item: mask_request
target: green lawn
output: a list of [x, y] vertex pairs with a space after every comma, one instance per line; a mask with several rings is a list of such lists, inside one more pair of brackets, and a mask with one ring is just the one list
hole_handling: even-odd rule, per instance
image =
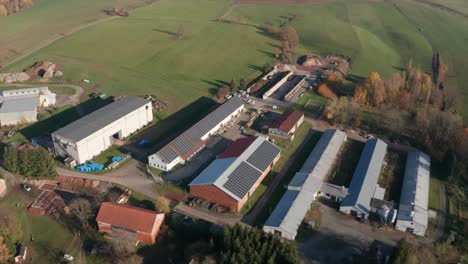
[[182, 189], [175, 185], [168, 183], [156, 183], [155, 182], [154, 187], [160, 195], [165, 196], [178, 195], [182, 195], [186, 193], [182, 190]]
[[464, 0], [429, 0], [429, 2], [430, 2], [442, 5], [455, 10], [457, 11], [468, 15], [468, 2]]
[[316, 92], [305, 92], [302, 97], [300, 97], [294, 108], [305, 113], [312, 114], [318, 114], [322, 107], [326, 106], [328, 103], [328, 99], [315, 93]]
[[[278, 25], [284, 17], [293, 14], [297, 14], [297, 19], [290, 23], [299, 33], [302, 45], [301, 50], [336, 53], [347, 55], [353, 59], [352, 70], [352, 79], [357, 79], [368, 76], [370, 72], [376, 71], [385, 76], [392, 74], [405, 66], [411, 57], [415, 65], [420, 65], [423, 69], [430, 71], [433, 50], [440, 51], [444, 60], [449, 65], [450, 73], [448, 83], [450, 92], [456, 99], [460, 110], [467, 118], [468, 114], [468, 104], [464, 104], [468, 99], [468, 90], [464, 85], [468, 80], [467, 72], [468, 68], [468, 59], [466, 55], [467, 39], [462, 37], [468, 35], [468, 20], [460, 16], [409, 0], [400, 0], [370, 3], [366, 2], [340, 0], [332, 3], [287, 5], [277, 4], [267, 5], [263, 4], [237, 5], [229, 15], [228, 19], [251, 22], [259, 25], [268, 22]], [[468, 6], [460, 0], [435, 0], [455, 3], [460, 6]]]
[[[49, 217], [44, 217], [32, 215], [27, 212], [26, 207], [33, 200], [24, 194], [22, 190], [13, 190], [2, 200], [0, 200], [0, 207], [7, 209], [17, 218], [21, 226], [22, 238], [20, 242], [25, 244], [32, 249], [33, 255], [33, 263], [57, 263], [57, 257], [61, 251], [65, 251], [75, 257], [78, 262], [82, 261], [79, 253], [81, 250], [81, 240], [75, 238], [69, 229], [63, 225]], [[32, 234], [34, 237], [34, 241], [30, 240]], [[20, 207], [15, 206], [19, 203]]]
[[112, 158], [116, 156], [121, 156], [127, 152], [115, 145], [112, 146], [103, 152], [93, 159], [93, 161], [104, 165], [107, 166], [112, 163]]
[[50, 86], [49, 89], [51, 91], [58, 94], [73, 95], [75, 94], [75, 90], [72, 88], [65, 86]]
[[430, 180], [429, 202], [429, 208], [434, 210], [438, 210], [440, 207], [440, 199], [440, 180], [436, 179], [435, 177], [431, 177]]
[[[240, 79], [257, 72], [256, 67], [272, 60], [271, 55], [267, 52], [272, 52], [274, 48], [267, 43], [274, 42], [253, 28], [214, 22], [212, 20], [225, 12], [230, 4], [230, 0], [213, 1], [209, 0], [192, 1], [188, 0], [162, 0], [150, 6], [138, 9], [127, 18], [108, 21], [76, 33], [61, 40], [10, 67], [20, 69], [38, 60], [46, 59], [63, 65], [64, 79], [80, 80], [89, 79], [94, 84], [99, 85], [99, 90], [113, 95], [132, 94], [140, 95], [150, 93], [161, 97], [168, 102], [168, 106], [171, 111], [179, 109], [200, 96], [211, 96], [216, 92], [215, 88], [234, 78]], [[174, 36], [181, 23], [186, 26], [188, 34], [185, 39], [179, 40]]]
[[[22, 12], [9, 17], [0, 19], [0, 33], [2, 36], [0, 39], [0, 63], [9, 61], [34, 49], [54, 38], [68, 32], [72, 29], [77, 27], [106, 17], [102, 10], [113, 8], [117, 2], [112, 0], [78, 0], [34, 0], [34, 6]], [[118, 5], [128, 8], [145, 5], [145, 0], [118, 0]]]
[[[38, 60], [47, 59], [63, 65], [64, 78], [76, 81], [87, 79], [91, 80], [90, 86], [98, 85], [100, 91], [110, 94], [156, 94], [168, 102], [170, 112], [179, 109], [200, 96], [212, 96], [217, 88], [234, 78], [238, 79], [252, 75], [257, 67], [271, 60], [271, 52], [278, 43], [254, 27], [216, 22], [212, 20], [227, 12], [232, 4], [230, 0], [213, 1], [209, 0], [192, 1], [188, 0], [161, 0], [149, 6], [138, 9], [127, 18], [115, 19], [91, 27], [64, 38], [10, 67], [19, 70]], [[278, 24], [288, 15], [297, 13], [297, 19], [290, 23], [299, 31], [302, 45], [298, 52], [324, 52], [344, 54], [353, 58], [351, 79], [358, 80], [376, 70], [386, 77], [404, 67], [410, 58], [424, 69], [430, 72], [433, 50], [440, 51], [450, 70], [448, 81], [449, 92], [456, 98], [460, 112], [468, 117], [468, 104], [464, 104], [468, 95], [468, 90], [463, 87], [468, 81], [466, 48], [468, 40], [462, 37], [468, 35], [468, 19], [424, 4], [408, 0], [397, 0], [390, 2], [364, 2], [339, 0], [331, 3], [282, 5], [278, 4], [248, 4], [236, 5], [226, 18], [260, 24], [267, 22]], [[0, 27], [5, 33], [1, 36], [9, 43], [25, 43], [23, 39], [16, 39], [15, 30], [21, 27], [27, 32], [31, 30], [28, 23], [47, 12], [56, 4], [58, 9], [72, 7], [90, 17], [92, 12], [83, 12], [83, 6], [94, 10], [97, 6], [89, 4], [91, 0], [75, 1], [42, 0], [24, 13], [0, 20]], [[188, 31], [186, 39], [179, 40], [174, 36], [182, 23]], [[456, 0], [433, 0], [453, 3], [458, 6], [466, 6]], [[126, 3], [139, 4], [142, 0], [127, 0]], [[111, 0], [99, 1], [100, 5], [108, 5]], [[63, 12], [69, 16], [75, 20], [75, 16]]]

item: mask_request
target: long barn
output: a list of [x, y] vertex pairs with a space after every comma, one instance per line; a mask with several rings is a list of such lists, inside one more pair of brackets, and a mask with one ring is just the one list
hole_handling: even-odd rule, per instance
[[263, 137], [251, 137], [240, 139], [235, 142], [213, 162], [197, 177], [189, 184], [191, 196], [192, 195], [232, 209], [237, 212], [243, 207], [259, 185], [270, 171], [272, 167], [280, 158], [281, 149]]
[[244, 108], [244, 103], [239, 97], [234, 97], [221, 105], [197, 123], [152, 155], [148, 157], [148, 162], [150, 166], [164, 171], [171, 171], [177, 164], [183, 164], [203, 149], [206, 144], [208, 139], [221, 129], [226, 126], [236, 117], [240, 115]]
[[332, 170], [342, 147], [346, 140], [346, 134], [338, 130], [327, 130], [322, 136], [299, 171], [295, 175], [289, 184], [285, 193], [268, 219], [263, 227], [264, 232], [272, 233], [291, 240], [295, 239], [298, 229], [304, 218], [312, 203], [318, 195], [324, 182], [329, 174]]
[[74, 122], [58, 130], [52, 134], [53, 143], [56, 155], [64, 157], [71, 157], [79, 164], [84, 163], [90, 160], [114, 144], [114, 139], [124, 139], [141, 128], [148, 124], [153, 120], [152, 107], [151, 102], [140, 97], [128, 96], [114, 102], [81, 118]]

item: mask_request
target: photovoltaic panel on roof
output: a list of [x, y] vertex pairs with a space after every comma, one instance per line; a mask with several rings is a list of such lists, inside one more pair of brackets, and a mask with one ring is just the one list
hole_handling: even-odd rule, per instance
[[174, 140], [173, 145], [174, 146], [179, 150], [181, 154], [185, 155], [192, 151], [192, 150], [194, 147], [194, 146], [193, 142], [184, 135], [182, 135], [180, 136]]
[[258, 180], [262, 173], [254, 168], [246, 162], [242, 162], [228, 177], [228, 179], [224, 185], [223, 185], [226, 189], [234, 194], [239, 197], [244, 197], [250, 189], [254, 183]]
[[269, 166], [281, 150], [278, 147], [267, 141], [264, 141], [252, 154], [247, 160], [247, 161], [255, 167], [263, 171], [264, 170]]
[[[214, 129], [218, 124], [224, 120], [229, 116], [237, 109], [243, 105], [243, 101], [235, 96], [220, 106], [197, 123], [171, 142], [157, 153], [158, 155], [163, 156], [164, 149], [168, 146], [170, 146], [182, 155], [186, 155], [193, 152], [197, 150], [198, 144], [202, 137], [206, 135], [210, 131]], [[168, 155], [166, 156], [171, 156], [171, 158], [166, 161], [170, 162], [177, 158], [179, 155], [176, 156]]]
[[169, 144], [159, 151], [159, 155], [160, 155], [162, 159], [168, 162], [173, 160], [177, 158], [178, 156], [178, 155], [170, 146]]

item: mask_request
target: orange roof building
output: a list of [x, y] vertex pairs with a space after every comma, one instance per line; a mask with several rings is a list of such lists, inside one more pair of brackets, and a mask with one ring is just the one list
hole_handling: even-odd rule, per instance
[[268, 130], [269, 135], [273, 136], [277, 136], [293, 140], [296, 129], [301, 125], [304, 120], [304, 113], [297, 111], [286, 111], [277, 118], [270, 126]]
[[113, 237], [125, 238], [130, 240], [151, 244], [155, 243], [158, 234], [164, 219], [164, 214], [149, 210], [131, 206], [109, 202], [104, 202], [101, 206], [96, 220], [98, 224], [99, 231]]

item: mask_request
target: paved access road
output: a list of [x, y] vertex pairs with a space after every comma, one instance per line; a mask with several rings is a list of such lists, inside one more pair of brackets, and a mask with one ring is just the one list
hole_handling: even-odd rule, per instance
[[57, 168], [58, 175], [68, 177], [72, 177], [93, 180], [105, 181], [114, 183], [122, 185], [127, 187], [135, 191], [143, 194], [155, 200], [159, 195], [153, 186], [155, 182], [151, 176], [146, 173], [144, 164], [136, 160], [131, 160], [130, 162], [119, 169], [105, 174], [91, 174], [80, 172], [75, 170], [71, 170], [60, 167]]

